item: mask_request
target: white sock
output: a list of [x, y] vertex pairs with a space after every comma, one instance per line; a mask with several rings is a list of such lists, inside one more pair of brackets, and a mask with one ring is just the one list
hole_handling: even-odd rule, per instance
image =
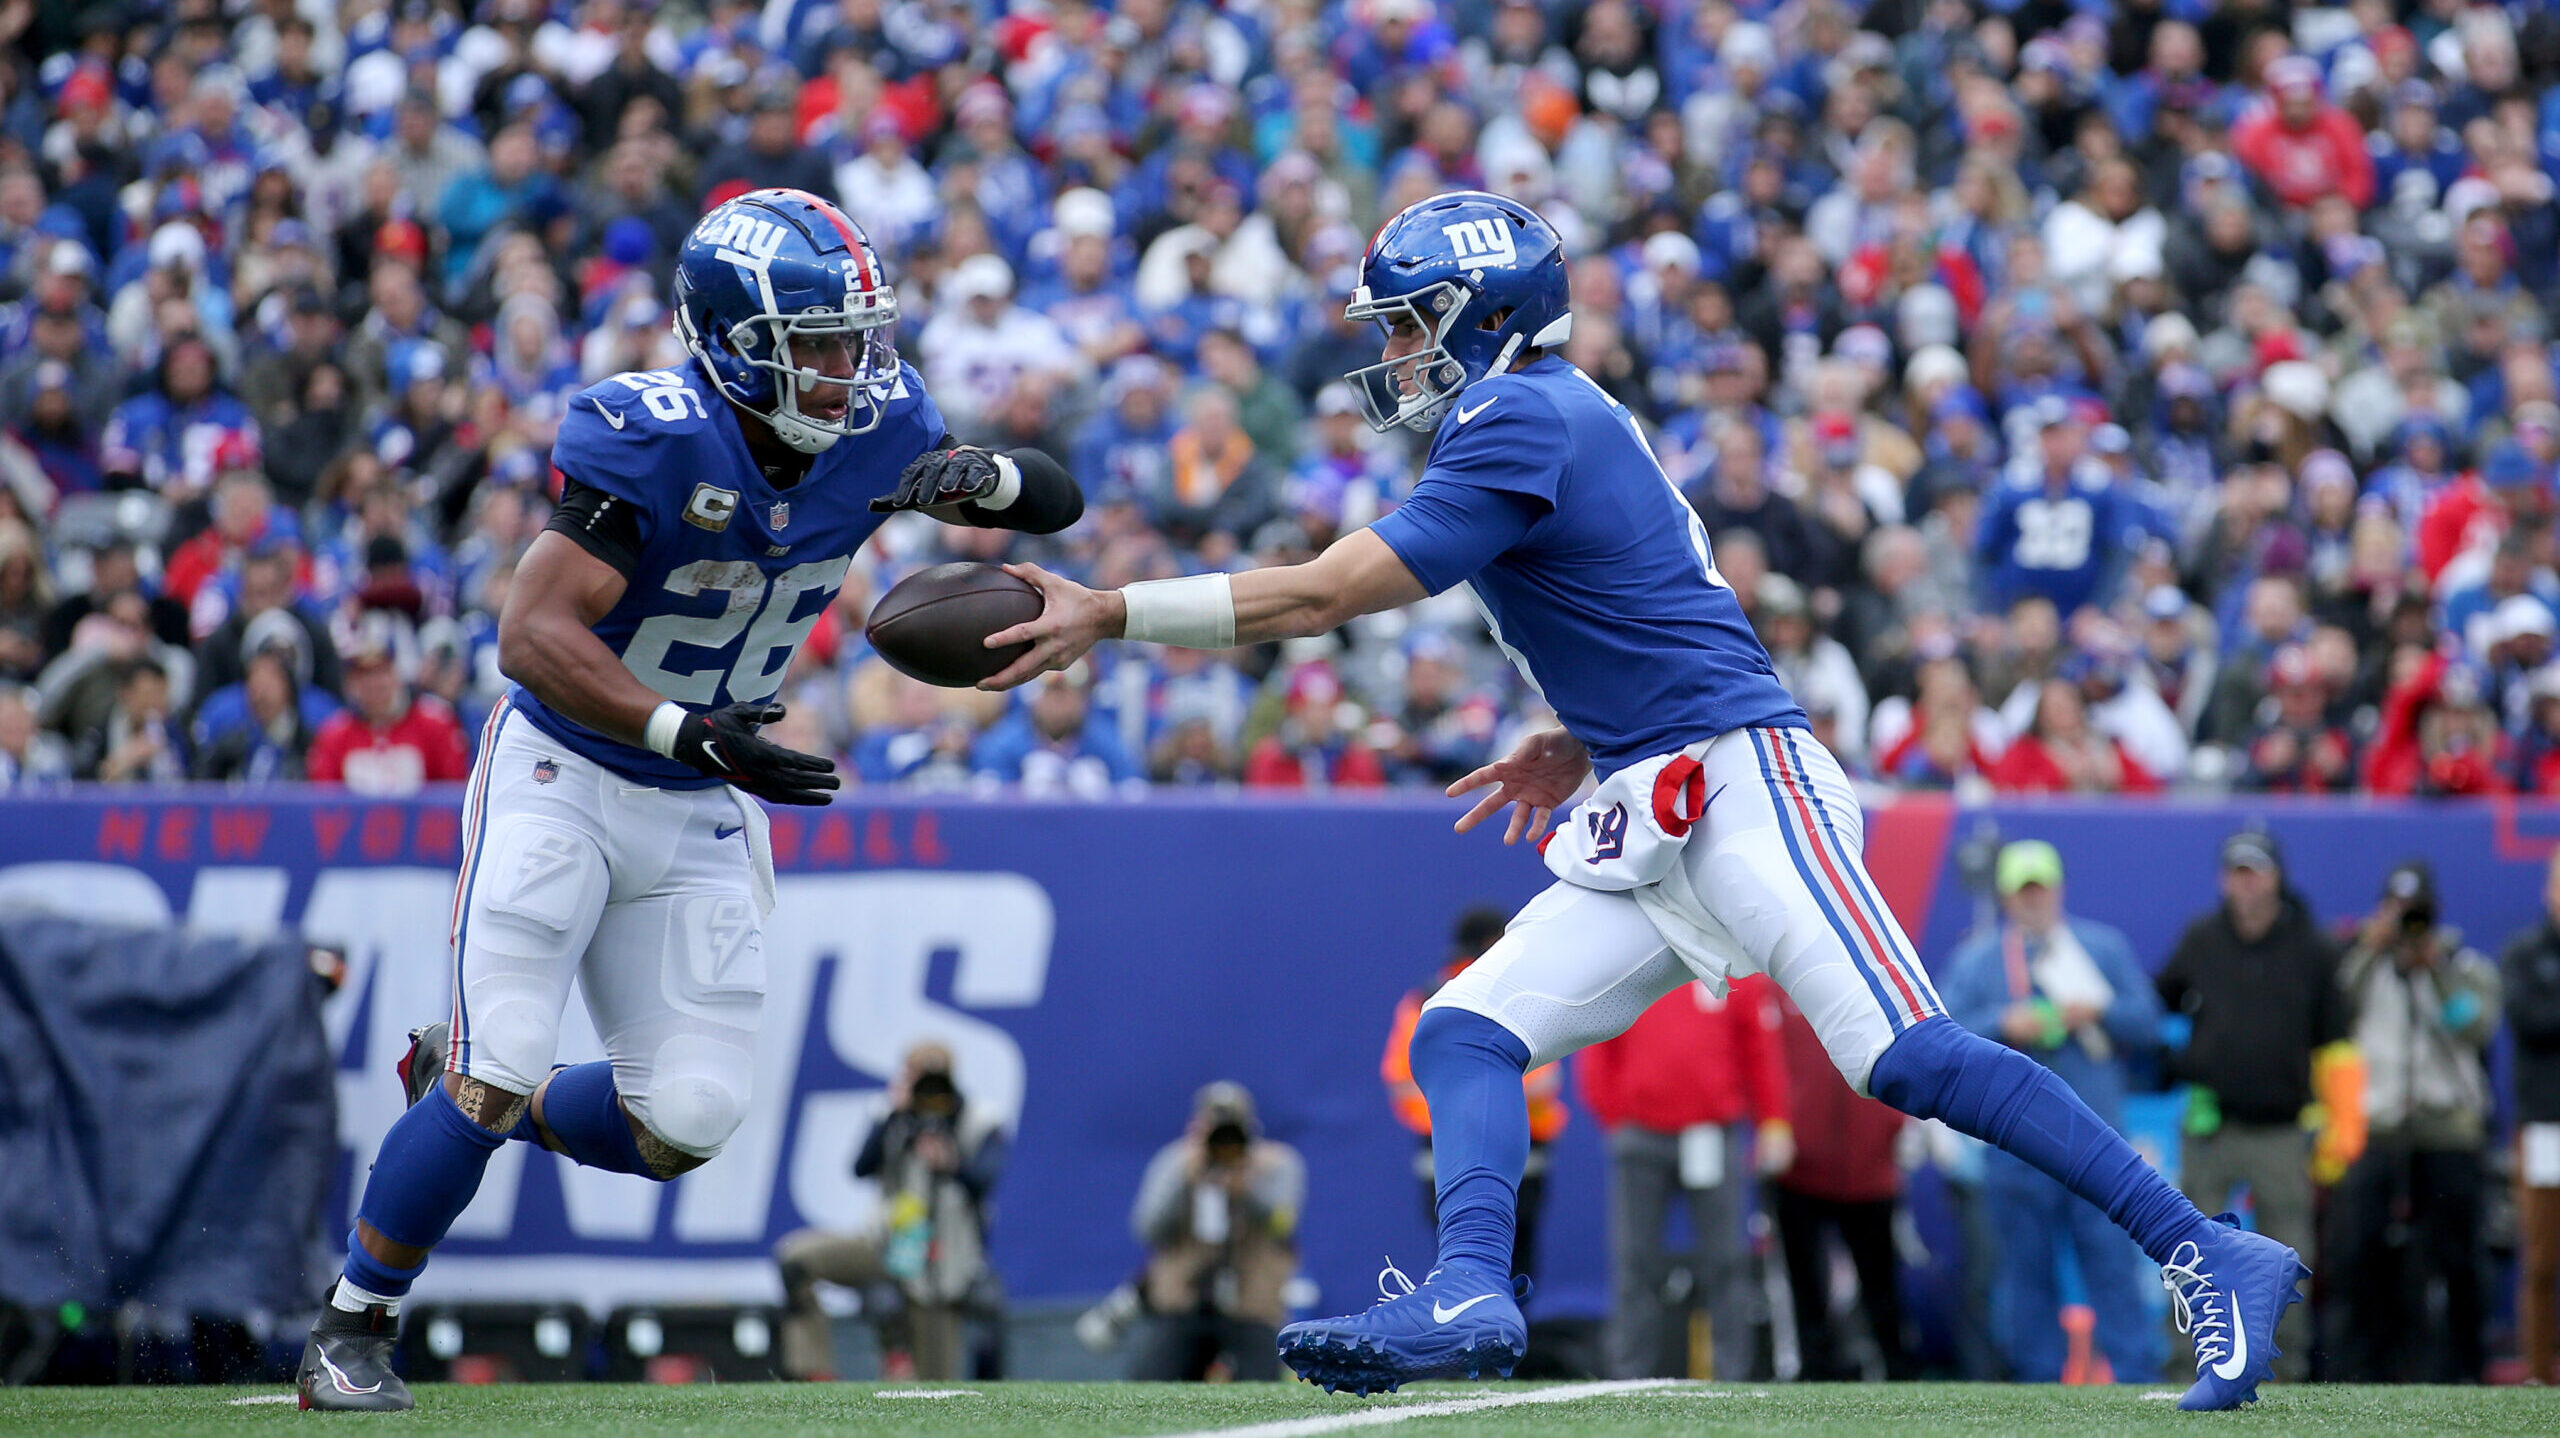
[[358, 1287], [341, 1275], [330, 1297], [330, 1306], [349, 1313], [363, 1313], [367, 1308], [379, 1307], [385, 1309], [388, 1316], [397, 1316], [402, 1302], [401, 1297], [380, 1295]]

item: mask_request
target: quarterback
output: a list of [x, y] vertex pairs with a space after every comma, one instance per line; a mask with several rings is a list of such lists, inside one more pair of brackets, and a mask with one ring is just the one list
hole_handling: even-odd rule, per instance
[[[512, 684], [484, 728], [465, 800], [463, 856], [451, 921], [452, 1017], [418, 1032], [401, 1067], [411, 1104], [386, 1134], [365, 1185], [344, 1269], [307, 1344], [297, 1383], [303, 1408], [390, 1411], [413, 1403], [389, 1362], [400, 1301], [477, 1188], [491, 1152], [512, 1138], [536, 1143], [590, 1166], [668, 1181], [716, 1155], [747, 1105], [765, 974], [759, 929], [774, 891], [763, 801], [823, 805], [838, 784], [830, 762], [760, 738], [795, 651], [839, 590], [855, 550], [893, 510], [919, 509], [952, 523], [1051, 533], [1075, 521], [1083, 500], [1062, 467], [1040, 452], [955, 448], [917, 374], [893, 349], [898, 300], [865, 236], [837, 206], [799, 190], [752, 191], [709, 212], [682, 246], [675, 285], [675, 326], [691, 358], [677, 369], [613, 376], [575, 397], [552, 456], [566, 483], [557, 511], [523, 558], [499, 626], [501, 666]], [[575, 977], [610, 1059], [553, 1069], [558, 1023]]]
[[1367, 1394], [1422, 1378], [1508, 1373], [1525, 1350], [1524, 1282], [1510, 1273], [1516, 1189], [1530, 1145], [1521, 1075], [1625, 1029], [1661, 995], [1694, 977], [1720, 992], [1731, 975], [1766, 972], [1791, 995], [1856, 1090], [2002, 1147], [2101, 1207], [2159, 1263], [2199, 1362], [2183, 1407], [2231, 1408], [2251, 1400], [2269, 1369], [2275, 1325], [2307, 1272], [2289, 1247], [2197, 1211], [2043, 1065], [1948, 1019], [1910, 942], [1862, 869], [1863, 817], [1852, 789], [1774, 673], [1692, 510], [1660, 468], [1630, 413], [1556, 352], [1572, 327], [1565, 261], [1554, 229], [1515, 201], [1472, 191], [1423, 200], [1386, 223], [1368, 249], [1347, 316], [1383, 326], [1382, 361], [1348, 375], [1379, 429], [1402, 424], [1433, 435], [1424, 472], [1404, 505], [1302, 565], [1140, 583], [1098, 594], [1027, 565], [1012, 568], [1045, 592], [1043, 615], [987, 639], [1035, 646], [988, 685], [1015, 685], [1111, 637], [1213, 649], [1325, 632], [1352, 618], [1467, 584], [1498, 643], [1553, 706], [1562, 723], [1452, 786], [1452, 794], [1494, 786], [1456, 825], [1462, 831], [1510, 806], [1507, 842], [1534, 836], [1597, 777], [1541, 851], [1557, 882], [1520, 912], [1495, 947], [1429, 1002], [1412, 1037], [1411, 1066], [1435, 1122], [1438, 1262], [1418, 1286], [1389, 1266], [1379, 1303], [1361, 1314], [1295, 1323], [1280, 1333], [1282, 1356], [1308, 1380]]

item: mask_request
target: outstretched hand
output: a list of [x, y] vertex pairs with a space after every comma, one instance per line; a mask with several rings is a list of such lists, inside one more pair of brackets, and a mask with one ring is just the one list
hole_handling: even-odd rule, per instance
[[1117, 637], [1125, 624], [1126, 607], [1117, 590], [1099, 593], [1027, 562], [1003, 565], [1005, 572], [1034, 585], [1041, 593], [1045, 606], [1038, 617], [987, 636], [985, 646], [993, 650], [1029, 642], [1033, 649], [999, 673], [978, 683], [981, 689], [996, 691], [1012, 689], [1043, 673], [1067, 668], [1103, 639]]
[[1534, 842], [1545, 830], [1552, 816], [1570, 800], [1590, 771], [1588, 752], [1579, 740], [1562, 728], [1528, 734], [1507, 756], [1470, 773], [1451, 784], [1445, 792], [1453, 798], [1488, 785], [1497, 785], [1455, 823], [1456, 832], [1467, 832], [1508, 805], [1514, 809], [1503, 841], [1507, 845], [1526, 839]]

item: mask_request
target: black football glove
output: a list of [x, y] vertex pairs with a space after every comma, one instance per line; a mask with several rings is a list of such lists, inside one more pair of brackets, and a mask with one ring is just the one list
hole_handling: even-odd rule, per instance
[[964, 447], [923, 453], [903, 470], [895, 492], [870, 500], [869, 508], [876, 512], [923, 509], [989, 497], [1002, 481], [995, 455], [982, 449]]
[[781, 720], [786, 711], [780, 703], [734, 703], [706, 713], [688, 713], [679, 728], [671, 757], [709, 776], [723, 780], [755, 796], [778, 804], [825, 805], [841, 782], [830, 759], [788, 749], [759, 737], [758, 727]]

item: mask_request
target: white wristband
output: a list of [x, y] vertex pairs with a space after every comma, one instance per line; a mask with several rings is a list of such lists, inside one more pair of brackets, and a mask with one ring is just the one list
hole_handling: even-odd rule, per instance
[[1019, 496], [1022, 490], [1022, 477], [1018, 466], [1007, 456], [997, 454], [992, 457], [999, 474], [999, 483], [991, 493], [973, 502], [982, 512], [997, 512], [1008, 508]]
[[679, 704], [669, 701], [660, 704], [653, 712], [644, 728], [644, 742], [646, 747], [659, 755], [672, 758], [675, 743], [681, 726], [689, 711]]
[[1221, 572], [1177, 579], [1136, 582], [1121, 589], [1126, 608], [1125, 639], [1188, 648], [1217, 650], [1235, 647], [1236, 625], [1230, 575]]

